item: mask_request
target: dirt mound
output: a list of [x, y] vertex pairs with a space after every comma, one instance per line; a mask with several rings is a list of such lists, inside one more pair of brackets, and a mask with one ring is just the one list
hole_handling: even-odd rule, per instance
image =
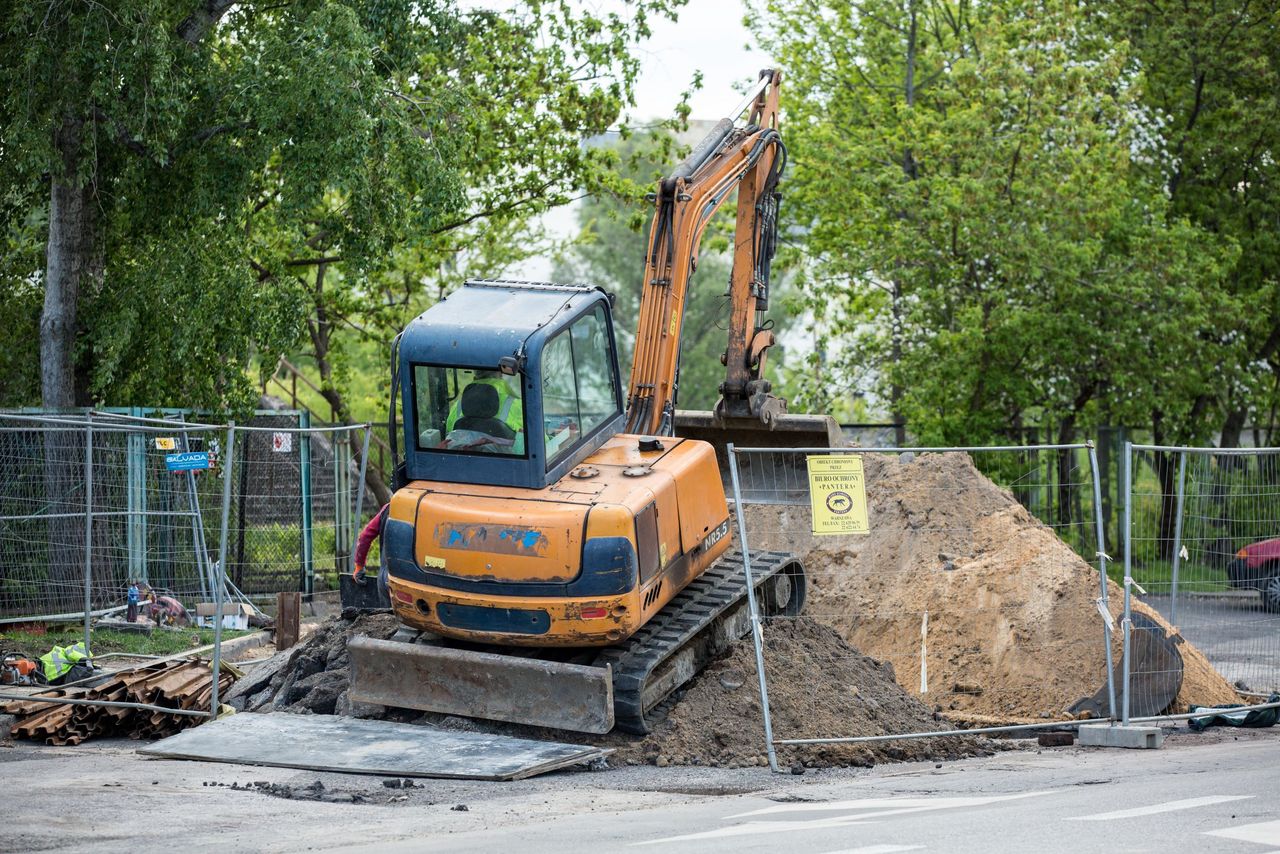
[[[778, 624], [767, 636], [766, 656], [771, 714], [775, 737], [798, 738], [924, 732], [950, 728], [950, 724], [895, 683], [893, 668], [853, 649], [832, 629], [804, 617]], [[608, 743], [618, 749], [618, 759], [662, 764], [765, 765], [764, 734], [753, 645], [749, 637], [701, 673], [656, 730], [639, 742], [620, 743], [615, 736]], [[780, 763], [815, 766], [844, 765], [867, 766], [886, 761], [949, 759], [990, 753], [988, 743], [972, 737], [947, 737], [893, 742], [785, 747], [778, 749]]]
[[240, 711], [283, 711], [320, 714], [351, 714], [351, 704], [346, 695], [350, 680], [350, 661], [346, 643], [352, 636], [363, 635], [383, 639], [390, 638], [398, 628], [398, 622], [390, 612], [359, 615], [349, 611], [341, 617], [326, 621], [302, 643], [254, 666], [246, 677], [237, 682], [225, 701]]
[[[812, 537], [808, 507], [752, 506], [747, 513], [752, 548], [785, 549], [801, 556], [811, 579], [808, 615], [834, 628], [857, 649], [892, 663], [901, 686], [950, 712], [1015, 720], [1058, 717], [1074, 702], [1095, 692], [1105, 678], [1097, 571], [1005, 491], [982, 475], [965, 453], [924, 454], [905, 461], [876, 454], [864, 455], [871, 532], [867, 536]], [[1175, 706], [1237, 702], [1237, 694], [1191, 643], [1179, 646], [1185, 663], [1184, 682]], [[1124, 591], [1109, 581], [1110, 608], [1118, 623]], [[1169, 627], [1153, 610], [1138, 602], [1134, 608]], [[1118, 630], [1113, 656], [1119, 660]]]

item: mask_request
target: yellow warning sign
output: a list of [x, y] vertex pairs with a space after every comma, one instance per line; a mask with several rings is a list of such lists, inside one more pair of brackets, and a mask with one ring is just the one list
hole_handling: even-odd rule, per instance
[[869, 527], [866, 506], [863, 462], [861, 456], [836, 454], [807, 456], [807, 461], [812, 513], [812, 533], [821, 535], [842, 534], [864, 534], [869, 532]]
[[155, 437], [155, 446], [157, 450], [174, 450], [176, 447], [176, 442], [174, 438], [168, 437]]

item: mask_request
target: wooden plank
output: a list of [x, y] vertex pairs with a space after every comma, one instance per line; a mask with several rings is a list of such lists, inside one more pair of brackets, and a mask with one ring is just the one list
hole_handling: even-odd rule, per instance
[[277, 608], [275, 628], [275, 639], [277, 650], [284, 650], [293, 646], [298, 642], [300, 630], [301, 598], [301, 592], [294, 591], [277, 593]]

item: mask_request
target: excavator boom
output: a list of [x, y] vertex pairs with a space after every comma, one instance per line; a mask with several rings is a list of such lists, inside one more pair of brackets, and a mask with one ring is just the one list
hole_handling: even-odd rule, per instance
[[[789, 416], [786, 400], [774, 395], [765, 374], [768, 352], [775, 342], [771, 329], [758, 318], [768, 308], [771, 264], [775, 252], [779, 203], [778, 182], [785, 167], [786, 151], [777, 128], [780, 73], [770, 68], [762, 72], [742, 103], [715, 127], [658, 187], [647, 252], [636, 348], [629, 384], [627, 432], [685, 436], [713, 443], [723, 465], [726, 444], [778, 447], [828, 447], [840, 441], [840, 429], [829, 416]], [[677, 411], [680, 341], [690, 280], [697, 265], [700, 241], [713, 215], [737, 192], [727, 344], [721, 359], [727, 371], [714, 412]], [[745, 126], [736, 126], [736, 120], [745, 115]]]

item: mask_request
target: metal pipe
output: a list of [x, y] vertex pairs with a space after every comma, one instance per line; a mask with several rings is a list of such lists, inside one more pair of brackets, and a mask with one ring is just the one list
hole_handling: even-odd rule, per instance
[[226, 572], [227, 537], [231, 495], [231, 484], [234, 465], [234, 446], [236, 430], [235, 422], [233, 420], [228, 427], [225, 457], [227, 461], [223, 471], [223, 490], [221, 514], [221, 531], [217, 569], [218, 577], [214, 592], [215, 602], [214, 646], [213, 650], [211, 706], [209, 716], [212, 721], [217, 718], [219, 706], [219, 691], [221, 656], [221, 643], [223, 619], [223, 606], [225, 589], [224, 580]]
[[907, 453], [977, 452], [996, 451], [1065, 450], [1088, 448], [1088, 443], [1069, 444], [1019, 445], [993, 446], [927, 447], [858, 447], [764, 448], [737, 448], [739, 454], [761, 453], [801, 453], [805, 454], [868, 453], [898, 454]]
[[779, 771], [773, 737], [768, 692], [763, 653], [762, 630], [757, 600], [755, 596], [747, 534], [740, 496], [740, 483], [735, 451], [733, 443], [727, 443], [727, 456], [730, 464], [731, 484], [735, 499], [735, 509], [745, 576], [752, 630], [753, 643], [758, 675], [767, 752], [770, 769], [775, 773]]
[[1177, 493], [1173, 559], [1171, 578], [1171, 587], [1170, 622], [1173, 626], [1177, 627], [1177, 595], [1180, 559], [1185, 489], [1185, 481], [1187, 457], [1186, 453], [1180, 453], [1180, 460]]
[[761, 93], [765, 91], [772, 81], [772, 75], [760, 76], [757, 81], [748, 89], [740, 103], [726, 115], [731, 121], [735, 121], [755, 103]]
[[[185, 517], [195, 514], [178, 511], [173, 512], [161, 511], [105, 511], [95, 511], [94, 518], [127, 516], [131, 517]], [[73, 513], [55, 513], [12, 515], [0, 515], [0, 521], [28, 521], [64, 518], [80, 518], [83, 514], [79, 512]]]
[[[871, 742], [960, 736], [1048, 729], [1078, 728], [1087, 725], [1097, 725], [1105, 722], [1098, 719], [1086, 719], [1014, 725], [1005, 725], [967, 729], [943, 730], [927, 732], [853, 737], [794, 739], [782, 739], [775, 741], [775, 745], [803, 745]], [[1147, 723], [1211, 717], [1217, 714], [1235, 713], [1276, 708], [1280, 708], [1280, 702], [1276, 702], [1222, 709], [1203, 709], [1193, 713], [1132, 718], [1131, 723]]]
[[[106, 429], [122, 431], [137, 430], [147, 430], [151, 432], [167, 432], [164, 426], [148, 427], [149, 424], [174, 426], [176, 422], [169, 419], [163, 419], [140, 416], [131, 416], [118, 413], [95, 411], [97, 415], [130, 420], [130, 425], [115, 427], [107, 425], [100, 425], [99, 429]], [[363, 425], [358, 424], [334, 425], [312, 428], [283, 428], [275, 426], [260, 427], [241, 425], [236, 426], [237, 432], [301, 432], [305, 429], [311, 429], [311, 432], [346, 432], [361, 429]], [[208, 424], [184, 421], [183, 424], [190, 429], [211, 430], [226, 429], [230, 424]], [[0, 420], [11, 417], [31, 418], [33, 416], [13, 416], [6, 413], [0, 415]], [[273, 411], [263, 411], [275, 415], [281, 414]], [[72, 422], [80, 425], [84, 422]]]
[[1131, 576], [1132, 550], [1132, 503], [1133, 499], [1132, 468], [1133, 444], [1126, 441], [1123, 465], [1123, 484], [1125, 497], [1124, 520], [1124, 614], [1122, 624], [1123, 637], [1122, 668], [1123, 676], [1122, 722], [1127, 725], [1130, 721], [1129, 716], [1131, 701], [1131, 587], [1133, 580]]
[[1226, 455], [1249, 455], [1280, 454], [1280, 447], [1254, 448], [1215, 448], [1135, 444], [1133, 448], [1140, 451], [1183, 452], [1193, 454], [1219, 456]]
[[[1105, 545], [1105, 529], [1102, 511], [1102, 499], [1096, 448], [1090, 442], [1088, 452], [1090, 464], [1094, 498], [1097, 553], [1100, 582], [1100, 601], [1102, 610], [1109, 616], [1109, 606], [1107, 560]], [[1108, 718], [1114, 721], [1116, 712], [1116, 700], [1112, 654], [1112, 632], [1110, 620], [1104, 617], [1103, 621], [1104, 643], [1104, 655], [1108, 692]]]
[[84, 572], [84, 643], [86, 652], [91, 655], [91, 616], [92, 543], [93, 499], [93, 435], [92, 412], [85, 422], [85, 485]]
[[[67, 613], [42, 615], [29, 615], [0, 618], [0, 625], [33, 622], [68, 622], [79, 619], [85, 616], [85, 612], [71, 612]], [[122, 605], [109, 608], [99, 609], [89, 612], [88, 616], [94, 617], [119, 612], [125, 610]]]
[[[208, 716], [207, 712], [199, 710], [172, 708], [148, 704], [123, 701], [88, 700], [60, 697], [38, 697], [16, 694], [0, 694], [0, 700], [11, 701], [28, 701], [68, 705], [101, 706], [99, 707], [125, 708], [154, 711], [170, 714], [189, 716]], [[214, 681], [216, 695], [217, 680]]]
[[[356, 486], [357, 492], [354, 503], [354, 530], [360, 530], [363, 519], [363, 500], [365, 493], [365, 480], [367, 469], [370, 440], [372, 431], [370, 424], [366, 424], [360, 462], [358, 480]], [[355, 551], [354, 542], [349, 555], [349, 572], [354, 574]], [[385, 561], [385, 557], [380, 554], [379, 561]]]

